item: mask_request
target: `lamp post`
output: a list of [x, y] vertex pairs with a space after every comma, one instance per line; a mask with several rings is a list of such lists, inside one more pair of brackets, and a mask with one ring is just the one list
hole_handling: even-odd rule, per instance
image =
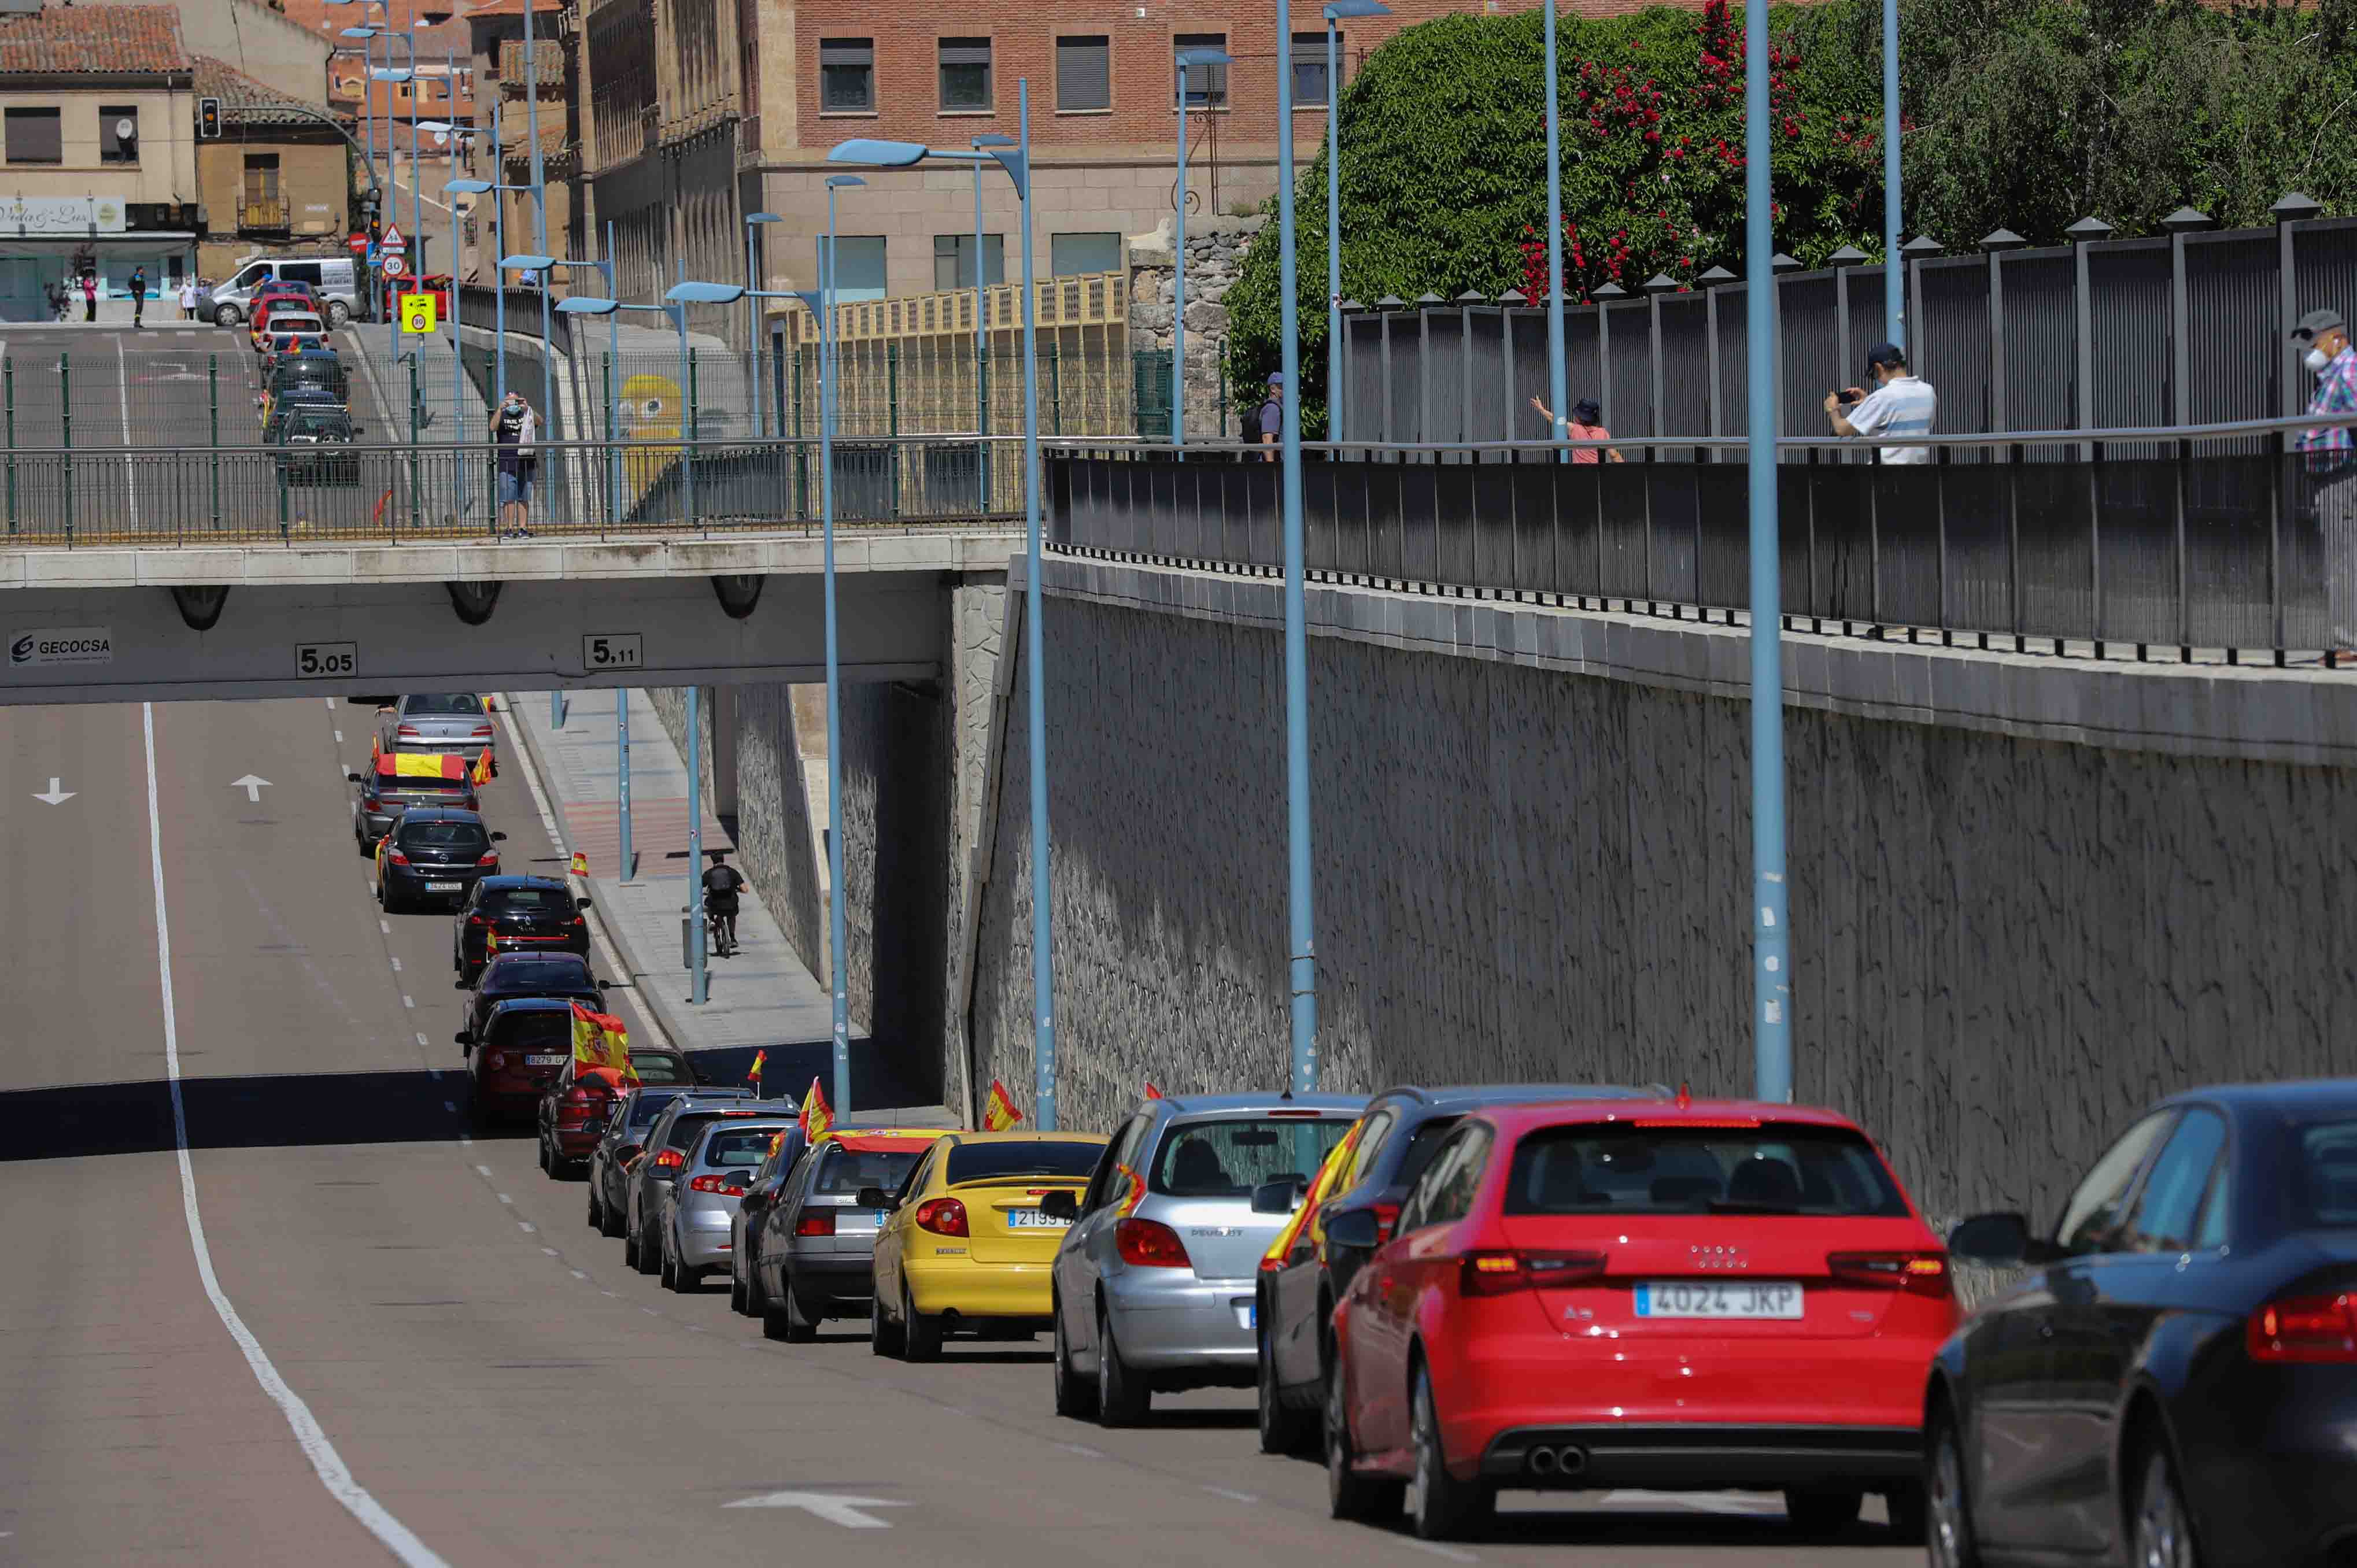
[[1786, 861], [1777, 460], [1779, 418], [1776, 377], [1771, 159], [1769, 112], [1769, 7], [1756, 3], [1746, 7], [1746, 283], [1749, 554], [1751, 793], [1755, 885], [1752, 903], [1755, 1069], [1755, 1098], [1779, 1102], [1792, 1100], [1791, 987]]
[[931, 149], [920, 144], [860, 138], [839, 145], [829, 152], [829, 162], [905, 168], [930, 160], [969, 163], [994, 162], [1010, 177], [1018, 198], [1022, 232], [1026, 528], [1028, 565], [1025, 622], [1028, 735], [1035, 1047], [1035, 1126], [1041, 1131], [1057, 1131], [1054, 1026], [1052, 1005], [1052, 924], [1049, 908], [1048, 795], [1040, 585], [1041, 525], [1037, 392], [1036, 305], [1028, 79], [1018, 79], [1018, 145], [974, 150]]
[[1175, 208], [1174, 277], [1174, 308], [1171, 355], [1171, 445], [1183, 448], [1185, 440], [1184, 318], [1186, 305], [1186, 225], [1188, 127], [1187, 72], [1192, 67], [1209, 70], [1231, 65], [1232, 58], [1220, 49], [1204, 48], [1178, 51], [1176, 58], [1178, 98], [1177, 179]]
[[[614, 383], [619, 307], [610, 300], [576, 295], [557, 303], [559, 313], [587, 316], [604, 315], [609, 319], [609, 349], [608, 356], [606, 434], [609, 465], [608, 509], [609, 520], [619, 523], [620, 461]], [[628, 703], [628, 686], [617, 687], [617, 725], [619, 853], [620, 880], [626, 884], [633, 880], [635, 862], [632, 837]], [[607, 254], [611, 255], [613, 224], [608, 220]], [[611, 286], [610, 264], [606, 274]]]
[[[372, 91], [370, 86], [374, 67], [372, 41], [379, 34], [374, 25], [364, 25], [340, 29], [339, 37], [363, 41], [363, 83], [361, 96], [364, 134], [364, 163], [373, 158], [375, 143], [375, 115]], [[369, 6], [386, 9], [386, 0], [325, 0], [328, 5], [361, 5], [364, 16]], [[392, 169], [391, 165], [390, 103], [388, 100], [387, 115], [386, 200], [391, 201]], [[370, 279], [367, 298], [375, 299], [379, 290], [378, 279]], [[389, 46], [386, 58], [390, 63]]]
[[[454, 192], [461, 143], [479, 133], [451, 122], [422, 122], [420, 128], [447, 137], [450, 149], [452, 177], [446, 177], [445, 193], [450, 221], [451, 261], [449, 266], [451, 319], [450, 323], [453, 360], [453, 415], [457, 424], [455, 439], [462, 443], [466, 440], [465, 402], [463, 392], [463, 338], [460, 307], [460, 263], [462, 241], [458, 209]], [[455, 56], [449, 62], [451, 91], [455, 91]], [[463, 463], [460, 479], [461, 511], [465, 510]]]
[[[500, 182], [469, 178], [447, 182], [445, 190], [465, 194], [493, 194], [494, 252], [504, 256], [504, 194], [518, 191], [524, 188]], [[505, 298], [504, 275], [496, 272], [493, 279], [495, 312], [494, 329], [494, 403], [503, 403], [507, 381], [507, 362], [505, 348]], [[495, 97], [492, 107], [491, 142], [495, 162], [500, 158], [500, 111], [499, 102]]]
[[1898, 35], [1899, 22], [1898, 0], [1882, 0], [1883, 150], [1885, 189], [1884, 237], [1885, 248], [1884, 280], [1887, 340], [1904, 350], [1904, 266], [1900, 255], [1902, 185]]
[[745, 290], [748, 307], [748, 360], [752, 435], [758, 440], [763, 434], [762, 386], [759, 367], [760, 353], [759, 310], [755, 253], [755, 226], [783, 221], [779, 215], [760, 210], [745, 216]]
[[[984, 215], [982, 191], [983, 164], [978, 160], [972, 165], [974, 203], [975, 337], [975, 363], [978, 436], [987, 436], [989, 430], [988, 353], [985, 324], [986, 309]], [[989, 449], [986, 442], [977, 441], [977, 503], [982, 510], [987, 510], [989, 498], [995, 494]], [[976, 151], [1016, 146], [1016, 140], [996, 133], [972, 137], [971, 145]], [[1002, 282], [1005, 278], [1002, 252]]]
[[[516, 270], [538, 274], [542, 276], [544, 309], [547, 307], [548, 274], [558, 270], [593, 268], [599, 272], [609, 295], [617, 291], [611, 258], [609, 253], [592, 259], [564, 258], [534, 253], [501, 257], [499, 264], [502, 280], [506, 271]], [[608, 353], [608, 371], [609, 449], [612, 437], [610, 424], [612, 403], [610, 381], [612, 354]], [[553, 349], [544, 338], [544, 353], [553, 360]], [[569, 476], [565, 489], [569, 494], [574, 486]]]
[[1322, 7], [1326, 26], [1327, 208], [1327, 233], [1329, 302], [1328, 323], [1327, 432], [1329, 441], [1340, 439], [1340, 411], [1341, 407], [1341, 347], [1340, 211], [1339, 113], [1340, 50], [1338, 25], [1341, 20], [1391, 15], [1390, 7], [1375, 0], [1333, 0]]
[[[1550, 406], [1554, 412], [1549, 436], [1557, 443], [1566, 437], [1568, 399], [1562, 245], [1563, 217], [1560, 176], [1559, 93], [1556, 36], [1556, 0], [1544, 0], [1544, 69], [1545, 79], [1545, 145], [1548, 212], [1547, 231], [1548, 282], [1547, 294], [1547, 342]], [[1747, 6], [1747, 16], [1751, 10], [1766, 11], [1763, 4]], [[1555, 455], [1559, 460], [1568, 456], [1558, 448]]]
[[1290, 12], [1289, 0], [1277, 0], [1278, 183], [1280, 240], [1280, 345], [1285, 396], [1281, 401], [1282, 465], [1281, 479], [1285, 620], [1284, 663], [1286, 697], [1286, 771], [1288, 865], [1288, 948], [1291, 1006], [1291, 1090], [1298, 1093], [1316, 1090], [1318, 1071], [1316, 1044], [1317, 1012], [1307, 688], [1300, 396]]
[[[388, 57], [393, 38], [399, 36], [411, 51], [413, 65], [404, 68], [375, 68], [369, 72], [371, 79], [391, 86], [414, 82], [414, 43], [405, 36], [387, 33]], [[413, 235], [422, 255], [423, 245], [422, 219], [422, 191], [416, 167], [416, 123], [413, 91]], [[388, 205], [397, 208], [398, 189], [395, 144], [389, 91], [386, 119]], [[387, 308], [388, 361], [399, 359], [397, 309]], [[393, 287], [393, 274], [386, 274], [384, 285], [390, 296]], [[422, 267], [413, 267], [413, 275], [422, 275]]]

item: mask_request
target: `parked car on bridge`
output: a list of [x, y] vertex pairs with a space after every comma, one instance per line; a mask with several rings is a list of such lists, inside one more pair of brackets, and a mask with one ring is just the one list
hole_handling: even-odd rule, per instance
[[926, 1150], [947, 1130], [837, 1128], [796, 1163], [780, 1196], [751, 1228], [748, 1303], [769, 1338], [798, 1342], [812, 1338], [825, 1319], [867, 1316], [873, 1290], [873, 1246], [884, 1217], [882, 1206], [860, 1201], [878, 1188], [897, 1190]]
[[656, 1188], [659, 1273], [663, 1288], [685, 1294], [697, 1292], [706, 1273], [729, 1265], [735, 1236], [730, 1220], [747, 1189], [747, 1182], [766, 1158], [771, 1142], [791, 1123], [789, 1116], [755, 1114], [743, 1118], [725, 1117], [707, 1123], [688, 1142], [677, 1176]]
[[1256, 1374], [1255, 1279], [1258, 1264], [1286, 1216], [1254, 1211], [1254, 1190], [1273, 1181], [1305, 1183], [1364, 1109], [1363, 1096], [1260, 1094], [1149, 1099], [1114, 1136], [1082, 1195], [1048, 1194], [1041, 1211], [1074, 1220], [1053, 1262], [1055, 1398], [1060, 1414], [1092, 1413], [1106, 1425], [1131, 1424], [1146, 1414], [1153, 1392], [1208, 1386], [1250, 1387]]
[[1480, 1109], [1452, 1128], [1405, 1197], [1388, 1241], [1372, 1207], [1329, 1218], [1333, 1243], [1372, 1253], [1337, 1304], [1327, 1426], [1330, 1503], [1338, 1519], [1396, 1515], [1413, 1478], [1416, 1532], [1442, 1540], [1481, 1528], [1501, 1488], [1781, 1489], [1796, 1532], [1827, 1539], [1857, 1521], [1867, 1491], [1880, 1492], [1902, 1538], [1921, 1530], [1921, 1378], [1958, 1317], [1945, 1254], [1866, 1133], [1837, 1113], [1780, 1103], [1688, 1101], [1614, 1101]]
[[477, 880], [453, 924], [453, 965], [462, 982], [473, 984], [490, 956], [501, 951], [568, 951], [587, 956], [589, 941], [586, 915], [593, 901], [574, 895], [564, 881], [544, 876], [497, 875]]
[[507, 835], [489, 830], [478, 812], [459, 808], [414, 806], [406, 811], [379, 841], [376, 854], [377, 900], [387, 914], [405, 912], [425, 904], [463, 905], [479, 878], [498, 874], [500, 843]]
[[2175, 1568], [2332, 1568], [2357, 1561], [2357, 1079], [2198, 1089], [2160, 1102], [2093, 1162], [2050, 1230], [2035, 1234], [2019, 1213], [1977, 1215], [1951, 1233], [1954, 1258], [2031, 1272], [1979, 1311], [1939, 1349], [1926, 1392], [1931, 1557], [1936, 1568], [2017, 1560], [2149, 1563]]
[[573, 1058], [571, 1003], [551, 998], [519, 998], [496, 1004], [472, 1043], [461, 1048], [468, 1063], [470, 1081], [469, 1120], [477, 1129], [486, 1128], [495, 1121], [519, 1119], [533, 1113], [546, 1086]]
[[688, 1145], [705, 1124], [718, 1120], [756, 1118], [766, 1113], [752, 1101], [752, 1091], [745, 1088], [701, 1088], [667, 1104], [648, 1131], [641, 1155], [629, 1167], [624, 1180], [625, 1264], [644, 1274], [655, 1274], [660, 1265], [658, 1219], [661, 1210], [662, 1188], [676, 1181], [684, 1163]]
[[874, 1245], [870, 1332], [873, 1350], [920, 1362], [937, 1359], [945, 1337], [975, 1331], [985, 1337], [1027, 1339], [1050, 1324], [1050, 1272], [1071, 1216], [1043, 1210], [1042, 1200], [1054, 1192], [1078, 1197], [1110, 1142], [1103, 1135], [1028, 1132], [948, 1133], [934, 1144], [889, 1200], [880, 1186], [862, 1190], [858, 1202], [888, 1211]]

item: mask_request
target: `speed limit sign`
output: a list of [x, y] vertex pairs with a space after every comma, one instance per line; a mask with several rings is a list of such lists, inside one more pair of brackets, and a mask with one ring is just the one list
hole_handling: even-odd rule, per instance
[[382, 273], [389, 277], [402, 274], [405, 265], [404, 252], [397, 251], [387, 251], [382, 255], [380, 265]]
[[437, 296], [431, 293], [410, 293], [397, 295], [402, 332], [409, 334], [434, 334], [437, 326]]

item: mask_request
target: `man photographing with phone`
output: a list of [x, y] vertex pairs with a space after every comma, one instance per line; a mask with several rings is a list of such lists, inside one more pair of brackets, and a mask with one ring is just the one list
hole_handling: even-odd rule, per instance
[[[1828, 394], [1823, 404], [1835, 435], [1846, 437], [1929, 435], [1936, 415], [1936, 394], [1931, 384], [1911, 374], [1901, 349], [1888, 342], [1876, 345], [1868, 352], [1869, 372], [1876, 385], [1871, 392], [1857, 386]], [[1883, 446], [1877, 449], [1879, 461], [1886, 464], [1925, 465], [1932, 460], [1929, 446]]]

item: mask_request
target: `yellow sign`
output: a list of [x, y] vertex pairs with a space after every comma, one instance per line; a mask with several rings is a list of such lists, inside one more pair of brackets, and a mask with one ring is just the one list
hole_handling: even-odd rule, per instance
[[398, 301], [402, 332], [409, 334], [432, 334], [437, 330], [436, 295], [431, 293], [400, 294]]

